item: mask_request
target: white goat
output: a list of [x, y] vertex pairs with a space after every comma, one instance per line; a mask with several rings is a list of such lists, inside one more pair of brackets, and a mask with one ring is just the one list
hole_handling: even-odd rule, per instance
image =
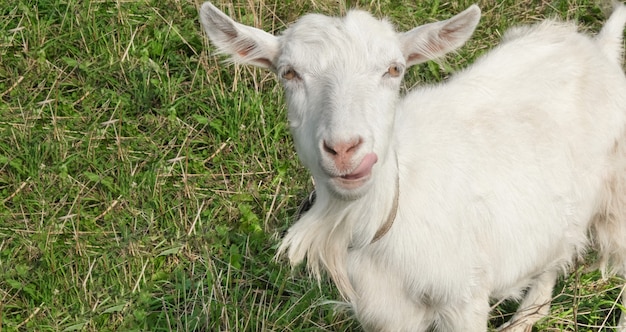
[[[465, 43], [480, 19], [480, 10], [474, 6], [446, 21], [423, 25], [405, 33], [396, 33], [390, 24], [355, 9], [342, 18], [307, 14], [278, 37], [235, 22], [208, 2], [201, 7], [200, 17], [208, 36], [220, 51], [231, 55], [236, 61], [272, 69], [285, 87], [289, 122], [299, 156], [316, 181], [317, 201], [289, 230], [280, 247], [294, 265], [306, 259], [311, 272], [319, 279], [321, 268], [328, 272], [366, 331], [424, 331], [430, 328], [445, 331], [486, 331], [491, 299], [523, 298], [519, 311], [503, 329], [528, 332], [534, 323], [547, 314], [556, 276], [590, 247], [597, 249], [603, 266], [626, 277], [626, 79], [621, 65], [626, 6], [619, 4], [599, 35], [592, 39], [576, 32], [575, 25], [550, 21], [509, 31], [501, 45], [444, 84], [420, 88], [400, 98], [399, 89], [403, 75], [409, 66], [444, 55]], [[626, 314], [622, 312], [620, 331], [626, 331]]]

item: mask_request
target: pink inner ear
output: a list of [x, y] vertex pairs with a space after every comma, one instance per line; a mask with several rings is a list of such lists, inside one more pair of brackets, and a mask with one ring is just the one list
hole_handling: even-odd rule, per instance
[[248, 56], [254, 47], [253, 45], [242, 45], [242, 46], [238, 48], [237, 53], [239, 56], [244, 57], [244, 58]]
[[271, 61], [265, 58], [257, 58], [252, 61], [254, 61], [261, 64], [266, 67], [272, 69], [270, 70], [274, 70], [274, 67]]
[[408, 56], [407, 62], [410, 63], [415, 63], [413, 62], [419, 63], [427, 61], [428, 59], [427, 57], [420, 53], [413, 53]]
[[[258, 65], [270, 68], [274, 68], [273, 67], [271, 60], [263, 57], [251, 57], [250, 54], [254, 55], [254, 49], [259, 46], [254, 42], [249, 40], [239, 40], [235, 43], [237, 43], [236, 50], [237, 55], [249, 61], [255, 62]], [[235, 34], [234, 40], [237, 36]]]

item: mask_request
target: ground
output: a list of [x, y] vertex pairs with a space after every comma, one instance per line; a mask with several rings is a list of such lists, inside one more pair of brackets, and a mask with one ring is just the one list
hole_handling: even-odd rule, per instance
[[[271, 72], [224, 63], [222, 57], [213, 55], [198, 22], [199, 1], [183, 0], [92, 1], [70, 0], [14, 0], [0, 5], [0, 331], [359, 331], [358, 324], [346, 313], [326, 302], [340, 298], [330, 283], [316, 284], [300, 268], [292, 272], [285, 261], [273, 259], [279, 237], [293, 221], [298, 206], [314, 185], [298, 161], [288, 134], [282, 93]], [[405, 87], [441, 81], [494, 46], [507, 27], [551, 16], [574, 19], [595, 32], [606, 16], [589, 1], [478, 1], [484, 15], [473, 39], [461, 50], [440, 63], [429, 63], [411, 70]], [[306, 11], [338, 15], [355, 6], [389, 18], [401, 30], [449, 17], [470, 5], [473, 1], [304, 1], [216, 1], [216, 5], [241, 22], [278, 32]], [[619, 279], [603, 280], [597, 272], [586, 273], [587, 265], [579, 265], [558, 284], [551, 316], [536, 327], [542, 331], [596, 331], [616, 323], [616, 299], [621, 290]], [[507, 303], [493, 310], [493, 327], [508, 318], [515, 305]]]

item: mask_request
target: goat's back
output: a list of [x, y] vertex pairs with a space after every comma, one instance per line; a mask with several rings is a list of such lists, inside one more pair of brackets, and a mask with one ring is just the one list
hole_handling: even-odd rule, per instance
[[[462, 269], [484, 265], [480, 278], [494, 279], [493, 296], [512, 296], [528, 284], [528, 280], [543, 270], [563, 268], [588, 246], [587, 234], [593, 217], [606, 207], [608, 183], [616, 177], [616, 159], [624, 161], [624, 125], [626, 121], [626, 79], [620, 66], [603, 51], [594, 39], [581, 35], [569, 24], [548, 21], [536, 26], [516, 29], [507, 34], [502, 45], [444, 85], [416, 90], [401, 101], [396, 120], [396, 140], [402, 181], [401, 216], [411, 216], [404, 227], [411, 229], [395, 236], [407, 243], [421, 242], [435, 247], [455, 262], [460, 279], [476, 272]], [[453, 244], [446, 240], [454, 234], [463, 234], [463, 240]], [[435, 267], [439, 258], [433, 258], [423, 269]], [[438, 232], [423, 232], [424, 227], [437, 227]], [[412, 258], [399, 251], [395, 253], [406, 260]], [[419, 256], [420, 263], [429, 260]]]

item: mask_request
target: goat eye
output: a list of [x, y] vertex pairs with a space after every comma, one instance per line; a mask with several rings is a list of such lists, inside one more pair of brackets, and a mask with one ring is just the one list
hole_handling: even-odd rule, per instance
[[402, 73], [402, 68], [400, 65], [394, 64], [389, 67], [387, 73], [390, 77], [399, 77]]
[[287, 68], [287, 69], [283, 71], [282, 76], [283, 79], [288, 80], [292, 80], [298, 77], [298, 73], [292, 68]]

